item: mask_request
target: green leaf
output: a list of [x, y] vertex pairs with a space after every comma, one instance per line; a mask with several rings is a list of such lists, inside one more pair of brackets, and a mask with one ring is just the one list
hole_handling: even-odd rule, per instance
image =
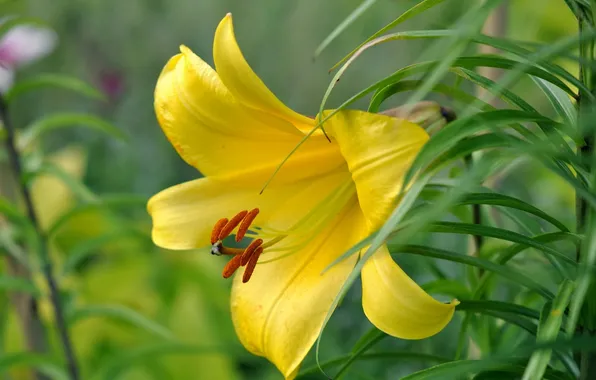
[[132, 325], [145, 330], [161, 338], [169, 340], [174, 339], [172, 333], [167, 329], [161, 325], [151, 320], [139, 313], [129, 308], [119, 305], [94, 305], [90, 306], [79, 307], [68, 316], [68, 322], [72, 325], [84, 319], [93, 317], [110, 318], [125, 321]]
[[53, 88], [59, 88], [75, 92], [76, 93], [93, 99], [97, 99], [101, 100], [106, 99], [104, 95], [96, 89], [80, 79], [70, 76], [62, 74], [41, 74], [34, 77], [22, 80], [16, 83], [4, 96], [5, 102], [10, 103], [20, 96], [46, 87]]
[[433, 222], [430, 227], [430, 231], [438, 233], [448, 233], [463, 234], [478, 235], [486, 237], [490, 237], [526, 245], [537, 249], [543, 252], [557, 257], [575, 267], [576, 261], [555, 249], [547, 246], [527, 236], [511, 231], [495, 227], [467, 223], [447, 222]]
[[429, 9], [443, 2], [445, 0], [424, 0], [417, 4], [413, 7], [409, 9], [402, 14], [396, 19], [391, 22], [368, 38], [351, 52], [332, 67], [329, 71], [333, 71], [343, 64], [352, 56], [357, 52], [367, 43], [381, 36], [388, 31], [394, 28], [400, 24], [415, 16], [420, 14]]
[[375, 333], [368, 337], [368, 339], [364, 342], [360, 342], [358, 349], [353, 350], [352, 354], [344, 363], [341, 367], [336, 374], [334, 378], [338, 380], [344, 375], [352, 364], [361, 356], [379, 342], [383, 339], [388, 336], [388, 335], [378, 329]]
[[314, 54], [314, 58], [318, 57], [327, 46], [328, 46], [344, 31], [354, 22], [376, 2], [376, 0], [365, 0], [344, 19], [323, 41], [317, 48]]
[[516, 198], [501, 194], [495, 193], [471, 193], [465, 195], [459, 203], [463, 205], [476, 204], [492, 205], [512, 208], [527, 212], [545, 220], [565, 232], [570, 231], [564, 224], [553, 217], [528, 203]]
[[549, 290], [526, 275], [517, 271], [516, 269], [495, 263], [485, 259], [461, 254], [437, 248], [417, 245], [401, 245], [389, 244], [389, 249], [392, 254], [402, 253], [419, 255], [429, 257], [460, 263], [480, 268], [492, 272], [534, 291], [548, 299], [552, 299], [554, 296]]
[[27, 293], [37, 298], [40, 294], [39, 290], [36, 287], [32, 282], [25, 278], [19, 277], [14, 277], [0, 274], [0, 290], [8, 291], [13, 292], [22, 292]]
[[[559, 288], [556, 296], [552, 303], [552, 307], [546, 319], [540, 321], [538, 341], [554, 341], [558, 335], [562, 321], [562, 317], [569, 303], [575, 284], [570, 281], [564, 281]], [[551, 357], [552, 350], [545, 350], [543, 351], [535, 351], [531, 357], [524, 373], [522, 380], [538, 380], [542, 379]]]
[[575, 106], [568, 95], [559, 88], [544, 80], [539, 78], [532, 78], [537, 85], [545, 94], [556, 112], [563, 120], [565, 125], [574, 126], [577, 122], [577, 110]]
[[[533, 237], [532, 239], [542, 244], [560, 241], [569, 240], [577, 244], [581, 241], [581, 237], [575, 234], [564, 232], [557, 232], [553, 233], [549, 233]], [[530, 247], [526, 244], [515, 244], [500, 252], [499, 258], [497, 259], [497, 263], [503, 265], [517, 255]], [[489, 280], [493, 275], [490, 273], [486, 273], [480, 280], [472, 298], [478, 298], [485, 290]]]
[[49, 239], [53, 238], [72, 218], [90, 211], [95, 210], [99, 211], [105, 209], [114, 210], [124, 208], [144, 208], [147, 202], [147, 198], [143, 196], [124, 194], [117, 194], [107, 196], [95, 197], [84, 203], [78, 205], [61, 215], [52, 225], [48, 230], [47, 235]]
[[132, 236], [139, 237], [143, 240], [148, 239], [147, 235], [143, 232], [138, 231], [134, 228], [130, 227], [124, 227], [117, 230], [106, 233], [96, 237], [86, 239], [68, 251], [68, 255], [62, 267], [62, 275], [67, 276], [76, 270], [82, 262], [83, 262], [103, 246], [113, 241]]
[[444, 279], [439, 279], [423, 284], [422, 287], [427, 293], [432, 294], [441, 294], [450, 296], [459, 299], [467, 299], [471, 298], [471, 293], [469, 289], [460, 281], [456, 280]]
[[[366, 353], [359, 356], [357, 360], [385, 360], [390, 359], [395, 361], [408, 360], [406, 361], [414, 360], [426, 362], [448, 362], [450, 358], [424, 353], [419, 353], [405, 350], [403, 351], [384, 351], [372, 353]], [[346, 355], [321, 363], [321, 367], [325, 368], [337, 366], [341, 364], [353, 356], [350, 355]], [[297, 378], [299, 379], [316, 374], [319, 370], [319, 366], [313, 366], [301, 371]]]
[[26, 128], [19, 142], [19, 146], [23, 149], [30, 146], [33, 142], [38, 140], [43, 134], [60, 129], [78, 127], [89, 129], [104, 133], [112, 137], [122, 141], [126, 140], [126, 135], [117, 127], [101, 118], [91, 114], [71, 113], [57, 113], [42, 118], [34, 122]]
[[22, 367], [33, 368], [47, 375], [54, 380], [70, 380], [70, 377], [57, 361], [44, 355], [26, 352], [21, 352], [17, 353], [5, 353], [0, 356], [0, 373], [7, 373], [11, 367]]
[[517, 304], [499, 301], [489, 300], [460, 300], [460, 304], [455, 308], [459, 311], [483, 311], [488, 310], [511, 313], [534, 319], [539, 320], [540, 315], [536, 310]]
[[177, 354], [191, 354], [195, 355], [199, 354], [210, 355], [214, 353], [229, 353], [234, 351], [232, 347], [221, 346], [217, 347], [207, 347], [181, 343], [165, 343], [160, 344], [135, 347], [112, 356], [103, 361], [101, 365], [90, 379], [93, 380], [117, 380], [126, 369], [130, 368], [134, 364], [162, 356]]
[[98, 198], [93, 192], [77, 179], [60, 167], [50, 162], [43, 162], [41, 166], [34, 171], [26, 173], [26, 177], [24, 180], [27, 182], [33, 181], [37, 177], [44, 174], [52, 176], [62, 181], [73, 193], [80, 201], [87, 202], [93, 202]]

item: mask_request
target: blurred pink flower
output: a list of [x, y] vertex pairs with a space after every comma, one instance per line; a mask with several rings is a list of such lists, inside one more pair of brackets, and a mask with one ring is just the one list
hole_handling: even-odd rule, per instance
[[15, 70], [22, 66], [39, 59], [47, 55], [55, 48], [57, 41], [57, 36], [55, 32], [47, 28], [42, 28], [31, 25], [19, 25], [8, 31], [0, 41], [0, 92], [4, 94], [13, 84]]

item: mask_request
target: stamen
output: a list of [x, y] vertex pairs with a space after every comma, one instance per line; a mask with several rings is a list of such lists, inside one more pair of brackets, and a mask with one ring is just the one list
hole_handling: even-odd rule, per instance
[[241, 259], [241, 255], [236, 255], [227, 263], [223, 270], [222, 274], [225, 279], [229, 278], [240, 266]]
[[236, 242], [240, 242], [241, 241], [248, 230], [250, 226], [258, 214], [260, 209], [256, 208], [248, 212], [242, 221], [239, 228], [237, 233], [236, 234]]
[[222, 240], [228, 236], [229, 236], [232, 231], [236, 228], [245, 217], [248, 213], [248, 211], [247, 210], [243, 210], [236, 215], [225, 224], [221, 230], [218, 236], [218, 240]]
[[241, 265], [243, 266], [247, 264], [250, 258], [256, 250], [260, 247], [264, 240], [260, 239], [254, 239], [243, 252], [241, 260]]
[[263, 251], [263, 247], [258, 247], [248, 262], [248, 263], [244, 272], [242, 281], [245, 283], [249, 281], [255, 268], [255, 267], [260, 256]]
[[228, 222], [228, 218], [223, 218], [219, 220], [218, 220], [214, 226], [211, 235], [211, 240], [210, 240], [212, 245], [216, 243], [218, 241], [219, 237], [221, 231]]

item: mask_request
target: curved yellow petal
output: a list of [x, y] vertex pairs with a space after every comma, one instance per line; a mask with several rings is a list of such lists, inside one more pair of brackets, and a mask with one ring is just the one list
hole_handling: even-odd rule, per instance
[[[401, 190], [404, 175], [418, 152], [428, 139], [427, 133], [419, 126], [405, 120], [381, 115], [357, 111], [340, 111], [337, 115], [331, 118], [327, 130], [338, 141], [342, 153], [347, 163], [357, 190], [359, 203], [370, 232], [374, 231], [382, 225], [397, 204], [397, 197]], [[451, 319], [455, 305], [438, 302], [422, 290], [393, 260], [384, 246], [366, 262], [362, 271], [363, 297], [363, 307], [368, 318], [380, 329], [391, 335], [406, 339], [418, 339], [430, 336], [441, 330]]]
[[[269, 258], [266, 249], [249, 282], [241, 283], [242, 273], [237, 273], [232, 290], [232, 316], [237, 334], [244, 346], [254, 354], [266, 357], [277, 366], [287, 380], [294, 378], [302, 361], [316, 340], [325, 318], [331, 307], [333, 300], [355, 264], [357, 258], [356, 254], [322, 274], [324, 269], [335, 259], [363, 237], [366, 227], [361, 213], [354, 198], [350, 206], [346, 207], [305, 246], [297, 252], [276, 261], [266, 262]], [[294, 202], [293, 206], [284, 211], [291, 212], [300, 210], [300, 202]], [[310, 204], [310, 198], [303, 194], [304, 203]], [[282, 243], [291, 244], [286, 238]]]
[[447, 304], [439, 302], [429, 295], [422, 289], [393, 261], [385, 245], [365, 263], [361, 273], [363, 294], [362, 295], [363, 308], [367, 317], [376, 327], [390, 335], [404, 339], [422, 339], [433, 335], [441, 331], [449, 322], [453, 315], [457, 301]]
[[[164, 248], [180, 250], [197, 248], [209, 245], [210, 232], [218, 219], [226, 217], [230, 218], [240, 211], [246, 209], [259, 208], [260, 212], [254, 224], [266, 223], [271, 215], [285, 208], [285, 204], [295, 193], [297, 188], [308, 186], [312, 183], [312, 179], [305, 180], [280, 186], [273, 186], [267, 189], [263, 194], [259, 194], [259, 188], [238, 186], [245, 181], [240, 176], [225, 180], [210, 177], [206, 177], [177, 185], [164, 190], [151, 198], [147, 207], [153, 221], [152, 237], [155, 244]], [[321, 180], [314, 182], [323, 184], [319, 191], [324, 192], [331, 188], [336, 188], [341, 181], [345, 181], [348, 172], [338, 172], [338, 174], [327, 175]], [[303, 208], [297, 216], [304, 215], [309, 209]], [[290, 214], [289, 218], [295, 217]]]
[[251, 68], [246, 61], [237, 43], [234, 32], [231, 14], [227, 14], [220, 23], [215, 34], [213, 50], [215, 67], [223, 82], [236, 98], [246, 105], [282, 118], [288, 121], [301, 130], [309, 130], [315, 125], [314, 120], [298, 113], [285, 106], [267, 87]]
[[[288, 122], [278, 117], [248, 108], [240, 104], [219, 78], [218, 74], [207, 64], [185, 47], [181, 47], [182, 53], [172, 58], [163, 69], [155, 88], [155, 109], [158, 120], [166, 136], [184, 160], [201, 171], [205, 175], [229, 176], [235, 174], [252, 172], [252, 178], [262, 183], [302, 138], [303, 134]], [[276, 181], [283, 180], [284, 173], [295, 175], [294, 171], [298, 173], [324, 173], [344, 163], [336, 144], [330, 144], [322, 137], [315, 136], [307, 141], [296, 153], [280, 173], [280, 177]]]
[[370, 229], [375, 230], [383, 224], [396, 205], [396, 199], [401, 190], [404, 176], [416, 155], [429, 138], [427, 133], [419, 126], [408, 121], [378, 114], [359, 111], [340, 111], [329, 120], [326, 129], [338, 142], [343, 156], [346, 161], [357, 189], [359, 202]]

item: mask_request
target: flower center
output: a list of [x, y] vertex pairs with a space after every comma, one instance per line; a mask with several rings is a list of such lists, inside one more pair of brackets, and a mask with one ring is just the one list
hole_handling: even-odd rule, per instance
[[[288, 227], [275, 226], [270, 223], [251, 228], [253, 222], [259, 213], [259, 209], [243, 210], [230, 219], [222, 218], [215, 223], [211, 235], [211, 254], [219, 256], [224, 255], [233, 256], [224, 268], [222, 273], [224, 278], [230, 278], [241, 265], [246, 267], [243, 276], [244, 284], [249, 281], [255, 269], [257, 262], [267, 248], [268, 259], [259, 261], [261, 265], [279, 260], [298, 252], [306, 246], [332, 219], [336, 217], [351, 200], [355, 200], [355, 189], [351, 181], [347, 181], [337, 187]], [[235, 248], [223, 246], [223, 240], [232, 234], [236, 227], [235, 240], [239, 243], [245, 236], [253, 239], [246, 248]]]
[[231, 260], [225, 266], [222, 274], [224, 278], [228, 278], [241, 266], [246, 266], [243, 278], [243, 283], [249, 282], [258, 260], [264, 249], [280, 241], [283, 237], [278, 238], [263, 244], [263, 240], [259, 238], [252, 240], [250, 244], [244, 249], [227, 247], [223, 245], [223, 240], [227, 237], [238, 227], [235, 238], [236, 242], [240, 242], [244, 237], [259, 212], [258, 207], [249, 211], [245, 210], [241, 211], [231, 219], [223, 218], [217, 221], [211, 233], [211, 254], [219, 256], [222, 255], [229, 255], [233, 256]]

